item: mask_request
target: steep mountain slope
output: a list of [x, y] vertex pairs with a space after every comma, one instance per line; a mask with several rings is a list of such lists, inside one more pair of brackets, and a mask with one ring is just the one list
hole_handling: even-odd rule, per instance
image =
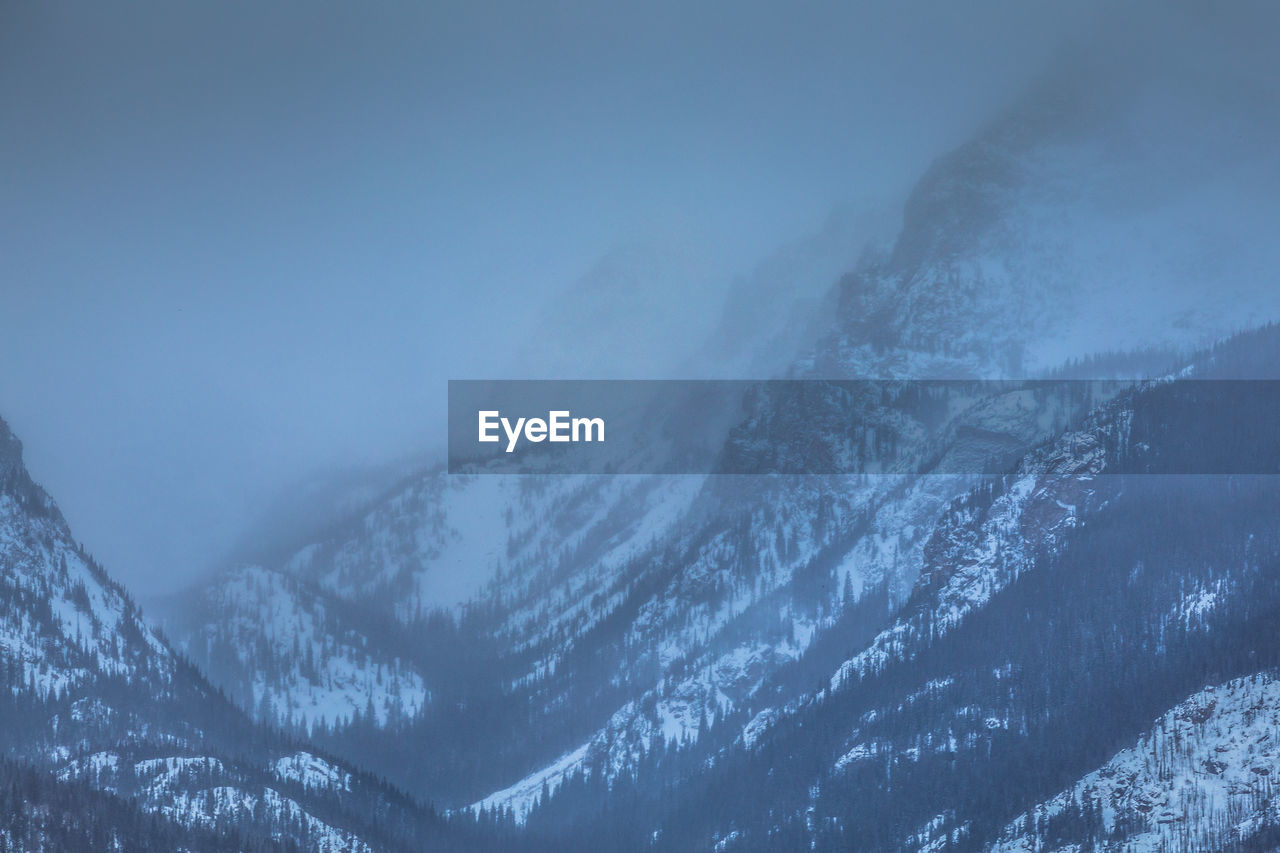
[[0, 421], [0, 628], [0, 746], [8, 757], [53, 773], [61, 783], [87, 785], [135, 801], [142, 809], [188, 829], [222, 835], [239, 831], [255, 846], [271, 838], [313, 850], [398, 849], [409, 837], [447, 839], [439, 819], [399, 794], [297, 742], [275, 735], [244, 717], [147, 626], [134, 603], [75, 542], [55, 503], [30, 477], [22, 463], [20, 443]]
[[[348, 722], [361, 715], [383, 724], [398, 717], [417, 713], [427, 701], [428, 691], [411, 663], [398, 655], [393, 631], [384, 624], [368, 625], [362, 614], [315, 586], [289, 575], [250, 564], [223, 571], [217, 583], [201, 591], [201, 599], [182, 615], [198, 634], [187, 639], [188, 652], [198, 657], [206, 674], [239, 706], [253, 710], [260, 720], [297, 726], [302, 731]], [[251, 636], [259, 641], [251, 646], [242, 641]]]
[[1240, 69], [1210, 67], [1191, 49], [1142, 59], [1088, 56], [1059, 69], [979, 135], [932, 164], [906, 203], [902, 232], [890, 253], [844, 279], [840, 289], [841, 333], [836, 345], [818, 353], [822, 370], [854, 369], [873, 376], [888, 363], [919, 377], [929, 363], [890, 356], [897, 350], [954, 358], [978, 374], [1021, 375], [1043, 371], [1085, 354], [1159, 346], [1199, 347], [1223, 335], [1275, 318], [1280, 301], [1271, 280], [1280, 257], [1266, 234], [1280, 217], [1280, 166], [1269, 151], [1280, 120], [1278, 96]]
[[[260, 712], [264, 691], [275, 710], [299, 726], [321, 696], [360, 711], [359, 721], [344, 712], [327, 716], [327, 722], [361, 737], [376, 729], [378, 744], [363, 742], [356, 752], [369, 756], [386, 749], [389, 766], [402, 751], [409, 725], [421, 727], [414, 736], [455, 757], [437, 766], [417, 765], [412, 770], [461, 783], [468, 774], [492, 774], [502, 768], [474, 759], [496, 745], [482, 722], [488, 713], [510, 714], [506, 688], [526, 689], [557, 671], [573, 637], [599, 628], [599, 603], [622, 596], [616, 581], [689, 507], [701, 483], [699, 478], [515, 477], [448, 477], [434, 472], [398, 486], [368, 512], [295, 553], [278, 570], [244, 569], [222, 575], [217, 584], [172, 608], [166, 622], [185, 647], [250, 712]], [[317, 675], [333, 667], [342, 667], [350, 678], [335, 691], [335, 680]], [[385, 709], [399, 706], [402, 717], [389, 725]], [[303, 626], [296, 648], [293, 626]], [[547, 746], [531, 741], [534, 752]]]
[[[1280, 437], [1253, 427], [1280, 416], [1273, 393], [1246, 405], [1221, 406], [1175, 382], [1154, 383], [1106, 404], [1077, 429], [1030, 453], [1013, 474], [986, 484], [953, 504], [927, 538], [920, 581], [899, 614], [883, 630], [867, 632], [867, 613], [851, 610], [827, 631], [854, 653], [824, 648], [821, 637], [797, 663], [794, 681], [810, 692], [752, 715], [728, 715], [691, 749], [652, 756], [639, 777], [607, 787], [581, 774], [528, 816], [531, 832], [595, 838], [605, 827], [591, 815], [627, 813], [636, 833], [611, 849], [643, 843], [660, 850], [983, 849], [1040, 800], [1048, 800], [1136, 740], [1164, 710], [1205, 685], [1280, 667], [1272, 638], [1280, 628], [1280, 542], [1274, 529], [1280, 486], [1271, 475], [1174, 475], [1227, 450], [1245, 472], [1278, 470]], [[1270, 327], [1215, 348], [1192, 366], [1201, 378], [1272, 375], [1280, 361], [1280, 329]], [[1191, 850], [1222, 849], [1224, 814], [1242, 826], [1248, 814], [1218, 802], [1191, 810], [1175, 831]], [[1072, 813], [1046, 829], [1058, 843], [1079, 842], [1100, 831], [1095, 817]], [[1271, 807], [1260, 800], [1249, 805], [1259, 823], [1234, 834], [1243, 845]], [[1117, 844], [1136, 829], [1132, 820], [1115, 829]]]
[[1280, 810], [1272, 778], [1280, 769], [1280, 684], [1272, 674], [1258, 674], [1199, 691], [1154, 722], [1146, 735], [1060, 794], [1015, 820], [992, 852], [1078, 849], [1078, 845], [1091, 843], [1132, 850], [1156, 850], [1183, 847], [1221, 849], [1253, 839], [1280, 826]]

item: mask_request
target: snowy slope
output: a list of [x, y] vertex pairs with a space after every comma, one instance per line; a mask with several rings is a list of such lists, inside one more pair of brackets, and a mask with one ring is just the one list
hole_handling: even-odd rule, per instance
[[[1056, 793], [1064, 778], [1076, 779], [1149, 725], [1150, 716], [1215, 673], [1219, 679], [1275, 665], [1277, 539], [1273, 527], [1279, 493], [1271, 477], [1117, 475], [1121, 460], [1148, 458], [1160, 448], [1188, 460], [1212, 452], [1198, 426], [1170, 416], [1175, 383], [1151, 382], [1106, 404], [1078, 427], [1030, 453], [1012, 474], [957, 500], [930, 529], [915, 590], [886, 628], [872, 634], [817, 692], [769, 705], [733, 728], [735, 739], [706, 758], [706, 795], [689, 810], [724, 808], [725, 813], [707, 820], [706, 836], [732, 850], [770, 849], [776, 835], [813, 849], [978, 849], [1028, 805]], [[1140, 821], [1108, 814], [1103, 829], [1101, 808], [1045, 807], [1034, 833], [1050, 849], [1083, 850], [1110, 840], [1116, 849], [1219, 850], [1263, 832], [1257, 850], [1275, 837], [1269, 782], [1276, 696], [1269, 679], [1232, 685], [1266, 715], [1263, 740], [1247, 732], [1229, 745], [1240, 755], [1254, 746], [1261, 759], [1222, 783], [1233, 794], [1220, 798], [1212, 764], [1181, 776], [1169, 767], [1168, 750], [1195, 738], [1181, 730], [1154, 747], [1153, 782], [1174, 792], [1155, 800], [1140, 786], [1139, 812], [1191, 803], [1188, 813]], [[1186, 375], [1220, 377], [1274, 372], [1280, 337], [1275, 326], [1232, 339], [1193, 361]], [[1207, 416], [1263, 440], [1257, 446], [1219, 433], [1237, 453], [1258, 453], [1263, 465], [1274, 465], [1277, 445], [1232, 407]], [[716, 789], [731, 789], [748, 804], [737, 810], [714, 798]]]
[[[669, 546], [679, 555], [676, 567], [652, 596], [637, 604], [623, 639], [630, 673], [652, 673], [650, 681], [630, 680], [637, 695], [621, 707], [583, 743], [513, 785], [473, 804], [475, 808], [510, 807], [519, 818], [545, 784], [553, 792], [566, 775], [601, 772], [610, 777], [635, 771], [647, 753], [670, 744], [697, 743], [707, 723], [757, 707], [772, 675], [802, 658], [815, 639], [872, 590], [891, 590], [905, 598], [920, 573], [939, 562], [936, 526], [954, 500], [979, 481], [973, 476], [941, 474], [920, 478], [883, 475], [786, 479], [737, 477], [713, 484], [699, 499], [706, 522]], [[1096, 454], [1068, 458], [1050, 453], [1027, 468], [1024, 485], [1015, 489], [969, 560], [973, 567], [953, 578], [956, 589], [941, 606], [958, 620], [965, 607], [982, 605], [983, 590], [1013, 577], [1014, 548], [999, 553], [992, 539], [1014, 540], [1035, 522], [1044, 534], [1026, 547], [1029, 553], [1044, 545], [1060, 524], [1070, 525], [1073, 511], [1060, 500], [1086, 485], [1096, 469]], [[1030, 444], [1052, 435], [1053, 418], [990, 418], [991, 409], [1009, 409], [1011, 392], [962, 408], [956, 420], [1006, 429], [1010, 442]], [[894, 632], [915, 630], [908, 623], [890, 629], [845, 670], [857, 670], [898, 645]], [[757, 733], [784, 712], [771, 703], [743, 723]], [[921, 430], [903, 427], [925, 449], [934, 449]], [[784, 693], [783, 704], [797, 697]]]
[[176, 617], [187, 621], [166, 626], [184, 641], [184, 651], [201, 662], [204, 669], [235, 702], [267, 721], [284, 721], [307, 731], [311, 725], [340, 725], [363, 713], [385, 723], [389, 718], [416, 713], [427, 702], [428, 690], [411, 663], [396, 656], [379, 637], [369, 637], [374, 630], [340, 601], [294, 577], [247, 564], [223, 572], [217, 583], [201, 590], [199, 602]]
[[[360, 836], [369, 826], [355, 804], [404, 810], [404, 804], [389, 805], [386, 794], [319, 755], [281, 741], [240, 714], [150, 628], [133, 602], [76, 543], [53, 500], [30, 478], [21, 460], [21, 444], [0, 420], [0, 672], [0, 745], [6, 756], [54, 772], [61, 781], [80, 782], [135, 800], [144, 810], [171, 818], [185, 827], [221, 830], [230, 827], [266, 838], [291, 839], [314, 851], [372, 850]], [[410, 821], [430, 819], [410, 812]]]
[[[1159, 70], [1174, 77], [1160, 84], [1179, 98], [1151, 96], [1152, 79], [1142, 74], [1115, 80], [1102, 68], [1050, 81], [972, 142], [936, 163], [912, 195], [896, 247], [845, 278], [838, 288], [842, 328], [794, 366], [795, 376], [999, 376], [1044, 370], [1094, 352], [1148, 347], [1177, 352], [1280, 315], [1280, 297], [1270, 272], [1280, 266], [1274, 243], [1261, 233], [1280, 218], [1275, 189], [1280, 172], [1269, 150], [1250, 141], [1265, 137], [1270, 115], [1202, 94], [1225, 81], [1199, 87], [1178, 85], [1199, 71], [1178, 66]], [[922, 500], [919, 487], [861, 496], [847, 484], [823, 496], [766, 492], [733, 499], [778, 511], [749, 513], [745, 547], [704, 526], [698, 548], [684, 552], [670, 584], [638, 610], [629, 646], [654, 649], [633, 671], [679, 661], [681, 674], [665, 671], [653, 691], [621, 708], [590, 740], [481, 804], [508, 801], [520, 810], [545, 778], [552, 787], [572, 769], [604, 766], [620, 773], [634, 766], [641, 749], [666, 735], [692, 737], [700, 714], [733, 713], [735, 702], [725, 698], [717, 664], [796, 656], [789, 636], [819, 637], [832, 620], [807, 615], [795, 604], [797, 569], [837, 546], [854, 590], [887, 581], [897, 590], [911, 587], [926, 559], [921, 542], [896, 548], [883, 535], [931, 528], [953, 491]], [[1062, 531], [1071, 529], [1090, 494], [1100, 455], [1087, 434], [1032, 465], [992, 511], [987, 524], [934, 558], [940, 590], [927, 620], [890, 625], [867, 649], [841, 667], [832, 686], [910, 652], [909, 640], [922, 630], [944, 632], [984, 605]], [[775, 589], [783, 592], [776, 612], [791, 629], [717, 649], [719, 632]], [[757, 712], [750, 739], [791, 704], [793, 696]], [[825, 511], [852, 540], [808, 530]], [[782, 542], [797, 542], [800, 560], [778, 559]], [[1158, 134], [1171, 121], [1194, 128], [1184, 135]], [[828, 607], [842, 585], [842, 577], [830, 585]], [[737, 682], [751, 668], [730, 666]]]
[[[1205, 688], [1154, 721], [1148, 733], [1066, 790], [1011, 823], [1002, 839], [989, 849], [996, 853], [1019, 851], [1078, 851], [1093, 835], [1104, 850], [1157, 851], [1197, 845], [1201, 849], [1220, 848], [1229, 842], [1249, 840], [1264, 825], [1280, 823], [1280, 807], [1272, 781], [1280, 769], [1280, 683], [1272, 674], [1264, 673]], [[1090, 811], [1089, 828], [1073, 841], [1054, 842], [1055, 820], [1069, 813], [1074, 817], [1086, 809]], [[1071, 829], [1058, 830], [1070, 838]]]
[[0, 421], [0, 583], [0, 598], [10, 603], [0, 620], [0, 651], [10, 669], [10, 677], [27, 685], [36, 696], [45, 697], [75, 688], [100, 675], [110, 675], [131, 682], [146, 679], [163, 685], [173, 678], [174, 663], [162, 641], [143, 622], [139, 611], [122, 590], [75, 544], [56, 505], [28, 476], [22, 464], [20, 443]]
[[1269, 146], [1280, 116], [1274, 96], [1221, 69], [1200, 68], [1194, 55], [1153, 57], [1140, 71], [1096, 58], [1058, 71], [976, 137], [935, 162], [917, 185], [906, 206], [902, 231], [891, 253], [848, 276], [840, 288], [842, 328], [834, 351], [818, 354], [823, 367], [875, 371], [886, 359], [902, 364], [898, 349], [956, 358], [978, 375], [1034, 373], [1090, 353], [1158, 346], [1196, 346], [1277, 317], [1280, 298], [1272, 283], [1280, 252], [1267, 235], [1280, 217], [1280, 167]]

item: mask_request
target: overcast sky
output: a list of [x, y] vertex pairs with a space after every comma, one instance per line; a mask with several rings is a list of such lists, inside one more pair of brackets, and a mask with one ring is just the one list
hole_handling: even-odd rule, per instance
[[611, 249], [633, 242], [696, 234], [707, 289], [686, 294], [692, 306], [776, 247], [818, 227], [833, 205], [897, 198], [934, 156], [961, 140], [1026, 82], [1084, 16], [1076, 3], [983, 2], [743, 3], [492, 3], [6, 2], [0, 8], [0, 409], [25, 443], [30, 469], [62, 505], [77, 534], [116, 576], [141, 595], [170, 588], [217, 560], [273, 494], [307, 472], [380, 461], [431, 447], [442, 431], [446, 377], [506, 375], [536, 313]]

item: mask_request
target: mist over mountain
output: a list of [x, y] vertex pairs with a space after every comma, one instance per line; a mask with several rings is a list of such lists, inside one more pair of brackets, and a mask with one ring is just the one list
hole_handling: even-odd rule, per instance
[[[1147, 398], [1115, 402], [1070, 441], [1015, 394], [983, 401], [962, 416], [949, 453], [973, 453], [972, 430], [1004, 431], [992, 446], [1025, 448], [1016, 472], [992, 487], [959, 475], [911, 479], [815, 478], [788, 481], [423, 476], [279, 564], [242, 570], [200, 596], [220, 602], [211, 614], [173, 629], [197, 659], [212, 649], [258, 648], [259, 619], [230, 618], [269, 605], [306, 620], [315, 607], [305, 595], [244, 591], [245, 571], [301, 581], [361, 611], [395, 621], [395, 649], [421, 649], [411, 671], [386, 678], [367, 712], [316, 722], [304, 697], [319, 689], [339, 697], [351, 689], [337, 676], [274, 682], [270, 672], [294, 672], [289, 651], [257, 653], [235, 671], [247, 708], [269, 695], [273, 714], [341, 754], [362, 755], [407, 788], [552, 837], [619, 830], [588, 815], [621, 803], [647, 816], [626, 830], [677, 850], [697, 841], [765, 850], [776, 833], [801, 846], [930, 849], [941, 842], [979, 847], [1017, 815], [977, 801], [926, 815], [909, 790], [876, 819], [847, 816], [860, 784], [884, 788], [877, 776], [847, 774], [853, 755], [872, 758], [871, 768], [924, 760], [893, 738], [862, 742], [845, 684], [906, 668], [942, 635], [1006, 601], [1002, 591], [1062, 552], [1088, 518], [1110, 506], [1115, 431]], [[1264, 369], [1274, 346], [1274, 329], [1208, 356], [1220, 337], [1277, 316], [1270, 245], [1250, 235], [1269, 218], [1271, 162], [1256, 146], [1267, 117], [1197, 93], [1188, 99], [1176, 60], [1103, 88], [1091, 84], [1112, 60], [1091, 52], [1053, 69], [1014, 106], [927, 170], [913, 191], [893, 243], [862, 251], [827, 293], [830, 316], [795, 347], [791, 376], [1020, 376], [1088, 358], [1103, 373], [1108, 358], [1141, 377], [1201, 368], [1211, 359]], [[898, 411], [831, 395], [794, 412], [762, 402], [744, 420], [776, 441], [798, 417], [874, 424], [907, 444], [915, 434]], [[826, 761], [828, 769], [761, 785], [773, 741], [799, 764]], [[1156, 138], [1149, 133], [1174, 114], [1217, 128], [1243, 121], [1252, 131]], [[1006, 712], [984, 720], [946, 753], [978, 757], [996, 732], [1011, 731]], [[744, 797], [763, 824], [716, 793], [742, 772], [768, 793]], [[1231, 211], [1247, 220], [1225, 256], [1189, 211], [1202, 210], [1219, 236]], [[937, 691], [960, 676], [943, 667], [882, 689]], [[1195, 688], [1173, 656], [1166, 659], [1170, 706]], [[1152, 705], [1110, 734], [1117, 747], [1168, 706]], [[1157, 192], [1158, 179], [1189, 158], [1202, 164], [1195, 178]], [[1244, 661], [1262, 629], [1244, 615], [1234, 626]], [[392, 714], [404, 695], [420, 696], [417, 677], [433, 696], [415, 715]], [[654, 793], [672, 786], [705, 811], [697, 818]], [[775, 306], [755, 328], [766, 342], [787, 326]], [[1063, 753], [1060, 773], [1084, 772], [1095, 752]], [[436, 759], [435, 767], [399, 763], [410, 744]], [[348, 668], [360, 655], [331, 649], [327, 666]], [[907, 738], [960, 738], [904, 724]], [[917, 692], [875, 713], [908, 714]], [[835, 786], [841, 795], [805, 801], [814, 784]], [[812, 825], [803, 814], [829, 808], [828, 824]], [[1152, 91], [1162, 92], [1157, 122], [1147, 110]], [[1031, 739], [1044, 730], [1027, 722], [1015, 734]], [[485, 567], [461, 584], [457, 566]], [[796, 728], [830, 730], [815, 742]], [[920, 822], [910, 834], [894, 828], [907, 818]], [[954, 653], [970, 655], [959, 628]]]
[[[92, 48], [111, 58], [129, 44], [154, 61], [178, 49], [174, 27], [209, 30], [176, 84], [112, 64], [108, 78], [154, 99], [202, 79], [222, 87], [139, 132], [142, 152], [232, 115], [273, 153], [232, 183], [271, 174], [284, 200], [237, 224], [215, 180], [198, 184], [210, 208], [139, 249], [146, 217], [75, 230], [105, 289], [70, 287], [76, 264], [49, 260], [60, 240], [24, 224], [17, 266], [63, 289], [18, 288], [11, 317], [46, 318], [7, 337], [20, 431], [0, 420], [0, 846], [355, 851], [904, 851], [1271, 850], [1280, 838], [1277, 727], [1280, 613], [1280, 409], [1269, 389], [1280, 371], [1280, 84], [1269, 5], [989, 5], [914, 20], [890, 6], [779, 10], [517, 11], [384, 15], [322, 12], [290, 40], [288, 14], [231, 12], [150, 12], [144, 31], [90, 16], [123, 42]], [[655, 443], [701, 412], [697, 439], [755, 470], [805, 470], [807, 461], [840, 459], [842, 475], [449, 474], [438, 456], [443, 379], [480, 375], [540, 378], [789, 378], [801, 393], [748, 389], [722, 424], [710, 398], [646, 399]], [[16, 434], [41, 443], [87, 507], [98, 493], [122, 496], [89, 527], [128, 517], [115, 536], [152, 567], [100, 563], [31, 472]], [[50, 44], [81, 43], [56, 12], [6, 11]], [[278, 98], [251, 96], [221, 58], [234, 43]], [[120, 102], [59, 69], [52, 93], [104, 109]], [[80, 116], [22, 129], [18, 150], [81, 125]], [[150, 258], [162, 273], [123, 289], [133, 267], [111, 252]], [[115, 393], [132, 406], [67, 426]], [[79, 193], [65, 177], [37, 219]], [[127, 162], [153, 191], [168, 169]], [[224, 166], [216, 133], [192, 156]], [[503, 47], [489, 68], [459, 44]], [[329, 116], [335, 104], [369, 120], [357, 128]], [[914, 380], [963, 379], [947, 397]], [[67, 165], [93, 173], [91, 152], [66, 152]], [[129, 377], [84, 390], [74, 374]], [[93, 450], [113, 461], [70, 478]], [[298, 159], [292, 177], [275, 171], [281, 149]], [[1103, 394], [1074, 379], [1118, 378]], [[137, 453], [118, 450], [127, 419]], [[41, 410], [37, 389], [65, 402]]]
[[[660, 378], [670, 376], [672, 369], [709, 334], [719, 296], [726, 288], [689, 238], [618, 247], [599, 259], [585, 274], [544, 306], [525, 343], [517, 349], [510, 375], [525, 378]], [[690, 293], [705, 294], [711, 298], [685, 299]]]
[[[14, 5], [1, 11], [0, 132], [5, 139], [5, 296], [0, 356], [6, 416], [27, 439], [31, 467], [60, 497], [68, 515], [131, 585], [163, 591], [218, 560], [284, 488], [321, 470], [377, 465], [430, 449], [442, 433], [446, 378], [513, 376], [515, 354], [562, 292], [618, 247], [694, 241], [689, 253], [708, 269], [678, 292], [683, 315], [716, 319], [724, 287], [782, 247], [816, 231], [833, 206], [899, 198], [930, 159], [960, 141], [1023, 85], [1060, 41], [1081, 28], [1090, 10], [1079, 5], [990, 3], [917, 15], [894, 4], [739, 4], [733, 13], [670, 2], [534, 9], [508, 0], [423, 8], [213, 4], [183, 10], [151, 0], [110, 11], [73, 2]], [[668, 360], [669, 347], [642, 335], [630, 349], [640, 363], [614, 366], [632, 376]]]

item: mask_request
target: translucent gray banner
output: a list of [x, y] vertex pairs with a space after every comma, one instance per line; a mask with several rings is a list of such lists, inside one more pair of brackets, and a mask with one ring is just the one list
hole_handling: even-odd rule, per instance
[[1114, 473], [1273, 474], [1280, 471], [1280, 380], [1164, 380], [1160, 381], [1076, 380], [989, 381], [969, 380], [568, 381], [450, 380], [448, 471], [484, 474], [998, 474], [1010, 471], [1030, 450], [1066, 435], [1078, 435], [1107, 454], [1107, 470]]

